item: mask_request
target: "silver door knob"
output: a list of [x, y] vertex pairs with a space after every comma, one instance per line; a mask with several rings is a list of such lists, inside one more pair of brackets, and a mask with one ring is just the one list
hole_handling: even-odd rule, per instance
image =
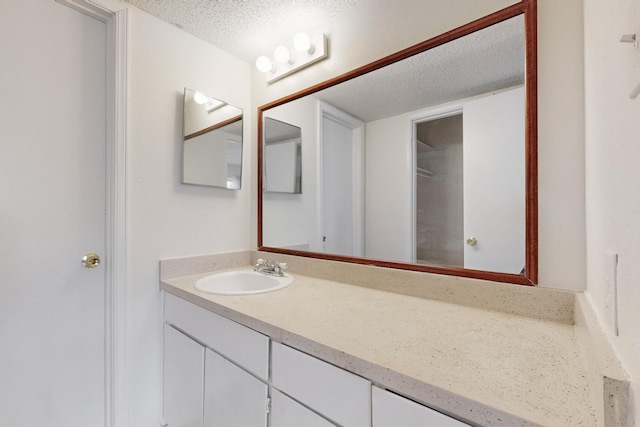
[[472, 246], [476, 246], [478, 242], [476, 237], [471, 237], [466, 240], [467, 245]]
[[85, 268], [96, 268], [100, 263], [100, 258], [97, 254], [93, 253], [89, 253], [85, 255], [84, 255], [81, 260], [82, 264]]

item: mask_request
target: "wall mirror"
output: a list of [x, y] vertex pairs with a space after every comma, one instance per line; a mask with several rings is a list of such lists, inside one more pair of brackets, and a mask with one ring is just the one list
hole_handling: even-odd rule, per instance
[[[537, 284], [537, 132], [536, 19], [535, 0], [526, 0], [333, 79], [258, 108], [259, 144], [258, 246], [260, 250], [295, 255], [529, 285]], [[273, 119], [298, 126], [302, 140], [302, 195], [294, 199], [265, 192], [267, 128]]]
[[264, 179], [264, 192], [270, 192], [300, 194], [302, 189], [301, 128], [272, 118], [264, 117], [264, 124]]
[[183, 153], [182, 183], [233, 189], [241, 189], [243, 133], [243, 117], [241, 109], [220, 100], [190, 89], [184, 89], [183, 142]]

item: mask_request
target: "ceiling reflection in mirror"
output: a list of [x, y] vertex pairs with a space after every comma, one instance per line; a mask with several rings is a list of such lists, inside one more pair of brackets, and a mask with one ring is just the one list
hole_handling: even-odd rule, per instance
[[[261, 194], [261, 233], [259, 240], [262, 249], [371, 264], [531, 284], [527, 274], [527, 261], [536, 258], [537, 249], [527, 244], [528, 225], [533, 222], [527, 215], [527, 180], [533, 179], [528, 170], [527, 156], [534, 141], [528, 139], [527, 116], [525, 15], [514, 13], [511, 17], [440, 45], [314, 92], [260, 109], [265, 118], [274, 117], [300, 127], [304, 142], [302, 156], [302, 198], [295, 200], [271, 197], [268, 193]], [[365, 125], [361, 127], [348, 125], [359, 121]]]
[[184, 96], [183, 139], [183, 166], [182, 183], [218, 187], [230, 189], [241, 189], [243, 133], [243, 118], [241, 109], [223, 101], [185, 87]]

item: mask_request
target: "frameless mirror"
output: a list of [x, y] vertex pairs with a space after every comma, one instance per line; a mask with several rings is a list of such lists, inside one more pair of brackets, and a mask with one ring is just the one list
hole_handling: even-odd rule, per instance
[[[305, 142], [303, 160], [304, 197], [298, 200], [286, 200], [258, 192], [258, 241], [260, 250], [529, 285], [537, 283], [537, 158], [535, 9], [535, 1], [524, 1], [334, 79], [259, 108], [259, 118], [267, 128], [267, 116], [291, 123], [299, 123]], [[269, 164], [259, 159], [259, 180]], [[259, 138], [259, 153], [268, 142]]]
[[242, 109], [185, 87], [184, 94], [183, 142], [183, 156], [182, 183], [218, 187], [230, 189], [241, 189], [243, 133], [243, 118]]
[[302, 174], [301, 133], [300, 127], [271, 118], [266, 117], [264, 121], [264, 134], [263, 138], [264, 144], [264, 192], [301, 194], [302, 190]]

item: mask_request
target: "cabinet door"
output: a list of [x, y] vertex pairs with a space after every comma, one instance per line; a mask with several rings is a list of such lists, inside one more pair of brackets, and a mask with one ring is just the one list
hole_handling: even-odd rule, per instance
[[293, 400], [275, 389], [272, 389], [271, 398], [271, 427], [335, 427], [335, 425], [308, 409]]
[[412, 401], [374, 386], [372, 389], [372, 427], [468, 427], [467, 424]]
[[226, 427], [267, 427], [267, 385], [255, 377], [211, 350], [206, 349], [205, 373], [204, 424], [207, 427], [219, 426]]
[[203, 388], [204, 366], [204, 347], [165, 323], [164, 328], [164, 389], [163, 393], [164, 405], [164, 421], [170, 427], [203, 427]]

